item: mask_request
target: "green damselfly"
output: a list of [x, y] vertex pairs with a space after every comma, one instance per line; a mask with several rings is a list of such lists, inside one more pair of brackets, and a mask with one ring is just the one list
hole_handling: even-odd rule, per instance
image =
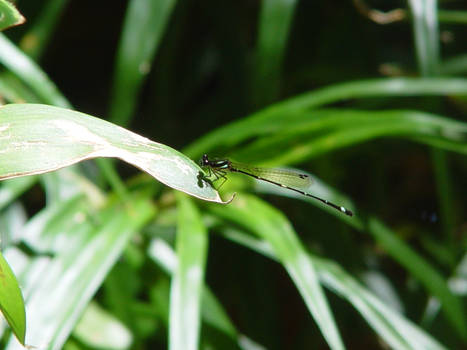
[[234, 172], [244, 174], [259, 180], [265, 181], [278, 186], [288, 189], [317, 200], [349, 216], [353, 215], [352, 211], [342, 206], [337, 205], [327, 200], [316, 196], [304, 191], [301, 189], [307, 188], [313, 183], [309, 175], [287, 170], [266, 168], [257, 167], [233, 162], [227, 159], [217, 159], [211, 160], [205, 153], [200, 161], [200, 165], [208, 171], [208, 177], [212, 174], [216, 177], [216, 180], [223, 178], [225, 183], [227, 172]]

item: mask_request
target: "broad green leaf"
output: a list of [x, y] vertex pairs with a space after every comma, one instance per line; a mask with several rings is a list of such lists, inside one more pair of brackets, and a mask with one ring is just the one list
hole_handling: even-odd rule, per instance
[[8, 1], [4, 0], [0, 0], [0, 31], [12, 26], [17, 25], [24, 23], [25, 19], [14, 6]]
[[317, 278], [313, 263], [308, 257], [306, 252], [291, 225], [282, 213], [255, 197], [250, 195], [242, 194], [228, 205], [220, 207], [210, 206], [209, 209], [217, 215], [251, 231], [268, 242], [281, 263], [290, 275], [327, 342], [332, 349], [343, 349], [344, 347], [334, 319], [328, 305], [327, 300]]
[[0, 252], [0, 310], [5, 318], [19, 342], [24, 345], [25, 341], [26, 323], [25, 308], [22, 294], [15, 276], [7, 262]]
[[194, 162], [170, 147], [157, 143], [103, 120], [81, 113], [56, 107], [41, 105], [15, 104], [0, 107], [0, 179], [37, 174], [53, 171], [87, 159], [99, 157], [112, 157], [121, 159], [147, 172], [161, 182], [173, 188], [208, 201], [223, 202], [217, 192], [204, 180], [202, 171]]
[[176, 246], [178, 258], [178, 262], [176, 272], [173, 276], [171, 284], [170, 310], [169, 331], [169, 348], [175, 350], [194, 350], [198, 349], [200, 325], [200, 309], [201, 295], [204, 282], [204, 278], [207, 250], [207, 232], [206, 228], [202, 222], [200, 214], [190, 199], [180, 195], [178, 198], [178, 214], [177, 239]]
[[122, 35], [119, 45], [116, 61], [110, 111], [110, 117], [111, 121], [123, 126], [127, 124], [136, 105], [139, 91], [144, 79], [150, 71], [153, 58], [163, 37], [166, 26], [171, 16], [176, 0], [135, 0], [128, 2], [129, 6], [126, 12]]

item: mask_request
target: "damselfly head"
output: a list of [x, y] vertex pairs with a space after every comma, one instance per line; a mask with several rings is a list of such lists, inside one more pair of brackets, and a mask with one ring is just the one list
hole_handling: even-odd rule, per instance
[[199, 162], [200, 166], [204, 167], [209, 165], [209, 160], [207, 154], [203, 154], [203, 155]]

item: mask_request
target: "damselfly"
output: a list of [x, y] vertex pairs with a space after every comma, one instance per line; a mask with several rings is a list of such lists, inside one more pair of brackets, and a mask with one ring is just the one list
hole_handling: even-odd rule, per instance
[[223, 178], [225, 183], [227, 172], [235, 172], [250, 176], [256, 179], [268, 182], [275, 185], [288, 189], [317, 200], [349, 216], [353, 215], [352, 211], [349, 210], [342, 206], [337, 205], [329, 201], [306, 192], [302, 189], [307, 188], [313, 183], [309, 175], [295, 172], [287, 170], [264, 168], [237, 163], [231, 161], [227, 159], [210, 160], [206, 154], [204, 154], [199, 164], [208, 171], [208, 176], [214, 175], [218, 179]]

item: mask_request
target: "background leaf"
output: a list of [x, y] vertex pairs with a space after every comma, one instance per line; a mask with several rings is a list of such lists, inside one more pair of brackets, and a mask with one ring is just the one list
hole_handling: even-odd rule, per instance
[[4, 257], [0, 253], [0, 279], [2, 287], [0, 289], [0, 308], [1, 312], [5, 318], [19, 342], [23, 345], [25, 344], [26, 321], [24, 303], [22, 295], [16, 278]]
[[25, 19], [18, 11], [14, 6], [14, 5], [5, 0], [0, 0], [0, 31], [5, 29], [11, 26], [18, 25], [24, 23]]
[[[464, 271], [466, 252], [466, 122], [465, 5], [460, 2], [419, 1], [374, 3], [359, 1], [334, 3], [278, 0], [220, 2], [183, 0], [114, 2], [110, 12], [107, 3], [48, 0], [41, 2], [16, 2], [28, 22], [5, 31], [0, 41], [0, 104], [11, 103], [0, 109], [0, 169], [6, 176], [37, 174], [0, 181], [0, 224], [2, 253], [16, 273], [28, 308], [26, 344], [53, 349], [75, 350], [92, 347], [123, 349], [164, 348], [180, 344], [216, 349], [401, 348], [463, 349], [466, 337]], [[350, 208], [356, 215], [350, 218], [308, 197], [238, 174], [225, 173], [228, 181], [212, 183], [227, 198], [237, 193], [231, 204], [205, 203], [160, 185], [147, 171], [169, 186], [211, 200], [222, 201], [194, 162], [204, 154], [249, 164], [285, 168], [292, 166], [313, 178], [309, 193]], [[2, 322], [0, 348], [15, 348], [18, 344], [7, 324]], [[127, 127], [130, 132], [89, 116], [99, 116]], [[201, 271], [193, 281], [189, 276], [193, 268]], [[124, 158], [120, 163], [100, 156]], [[101, 339], [90, 332], [99, 329]], [[178, 319], [197, 326], [190, 328]]]

